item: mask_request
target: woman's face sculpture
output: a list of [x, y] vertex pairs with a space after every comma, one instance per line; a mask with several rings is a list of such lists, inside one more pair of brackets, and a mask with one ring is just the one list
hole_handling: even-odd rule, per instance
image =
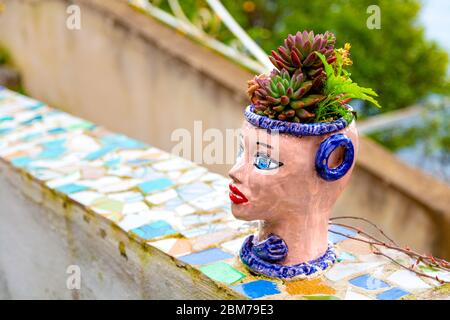
[[[332, 207], [347, 183], [351, 172], [352, 166], [343, 177], [334, 181], [327, 181], [320, 176], [316, 169], [316, 155], [322, 142], [328, 137], [334, 135], [298, 137], [286, 134], [271, 134], [267, 130], [256, 127], [246, 121], [242, 128], [240, 151], [236, 163], [229, 173], [232, 180], [230, 187], [230, 198], [232, 202], [232, 213], [236, 218], [244, 220], [263, 220], [270, 223], [289, 223], [290, 219], [308, 218], [308, 214], [324, 214], [327, 220]], [[343, 148], [337, 148], [328, 159], [328, 168], [335, 168], [342, 162]], [[339, 132], [344, 134], [353, 141], [356, 154], [357, 149], [357, 132], [353, 121], [350, 126]]]

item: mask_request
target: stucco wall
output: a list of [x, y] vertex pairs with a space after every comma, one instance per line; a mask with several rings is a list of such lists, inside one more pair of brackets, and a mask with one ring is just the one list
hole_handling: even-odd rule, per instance
[[[223, 131], [241, 126], [243, 108], [246, 104], [245, 83], [252, 75], [234, 64], [128, 6], [124, 0], [71, 0], [5, 0], [6, 10], [0, 17], [0, 42], [10, 50], [17, 66], [20, 70], [27, 93], [36, 98], [114, 130], [143, 140], [168, 151], [175, 145], [169, 139], [174, 129], [185, 128], [192, 132], [195, 120], [203, 120], [203, 129], [217, 128]], [[413, 169], [407, 167], [381, 148], [362, 138], [358, 163], [348, 188], [336, 206], [335, 215], [358, 215], [372, 219], [402, 244], [409, 244], [422, 251], [431, 252], [444, 257], [450, 257], [450, 195], [449, 187], [438, 182]], [[74, 3], [81, 6], [81, 30], [66, 29], [66, 7]], [[225, 174], [231, 165], [210, 165], [210, 169]]]

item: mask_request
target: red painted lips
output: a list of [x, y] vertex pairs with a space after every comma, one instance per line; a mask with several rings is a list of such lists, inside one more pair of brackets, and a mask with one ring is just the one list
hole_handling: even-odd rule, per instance
[[248, 202], [248, 200], [245, 196], [237, 187], [230, 183], [229, 186], [230, 191], [229, 196], [231, 200], [234, 204], [241, 204], [247, 202]]

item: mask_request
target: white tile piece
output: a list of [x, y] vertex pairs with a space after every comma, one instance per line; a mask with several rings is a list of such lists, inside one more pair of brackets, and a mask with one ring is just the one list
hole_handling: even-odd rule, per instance
[[369, 272], [369, 270], [374, 268], [380, 265], [380, 263], [338, 263], [331, 268], [325, 275], [329, 280], [334, 281], [338, 281], [345, 278], [356, 274], [365, 272]]
[[149, 222], [154, 220], [153, 216], [150, 210], [146, 210], [148, 211], [142, 211], [136, 214], [134, 214], [126, 215], [118, 224], [124, 231], [128, 231], [132, 229], [137, 228], [141, 226], [149, 223]]
[[185, 216], [193, 213], [197, 210], [195, 208], [187, 204], [184, 204], [180, 205], [174, 209], [175, 213], [179, 216]]
[[247, 237], [248, 236], [243, 236], [245, 237], [240, 237], [224, 243], [221, 245], [223, 249], [233, 254], [238, 255], [241, 247], [244, 241]]
[[140, 201], [141, 202], [137, 202], [125, 203], [123, 208], [122, 210], [122, 214], [125, 215], [131, 214], [138, 213], [142, 211], [145, 211], [149, 209], [148, 205], [144, 202]]
[[158, 205], [163, 203], [169, 200], [177, 197], [178, 195], [176, 191], [172, 189], [169, 189], [169, 190], [150, 195], [145, 198], [146, 200], [147, 201], [153, 204]]
[[419, 278], [416, 274], [407, 270], [399, 270], [390, 275], [387, 279], [389, 281], [393, 283], [402, 288], [407, 289], [413, 290], [416, 289], [426, 289], [430, 288], [430, 286]]
[[148, 243], [153, 246], [168, 254], [176, 242], [178, 240], [175, 238], [168, 238], [170, 239], [165, 239], [157, 241], [149, 242]]
[[166, 161], [162, 161], [154, 164], [153, 168], [159, 171], [177, 171], [189, 168], [194, 166], [194, 164], [190, 161], [179, 158], [175, 158]]
[[344, 300], [372, 300], [374, 299], [370, 297], [353, 291], [351, 287], [349, 287], [346, 292]]
[[103, 197], [104, 197], [104, 195], [98, 192], [92, 191], [80, 191], [82, 192], [72, 193], [74, 194], [69, 194], [69, 197], [77, 202], [87, 206], [91, 205], [94, 201]]

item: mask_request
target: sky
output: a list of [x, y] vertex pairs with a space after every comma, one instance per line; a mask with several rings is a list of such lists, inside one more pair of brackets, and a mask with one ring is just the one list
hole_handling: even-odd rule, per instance
[[450, 0], [422, 0], [422, 11], [420, 15], [420, 21], [425, 25], [427, 38], [434, 39], [444, 48], [450, 53]]

